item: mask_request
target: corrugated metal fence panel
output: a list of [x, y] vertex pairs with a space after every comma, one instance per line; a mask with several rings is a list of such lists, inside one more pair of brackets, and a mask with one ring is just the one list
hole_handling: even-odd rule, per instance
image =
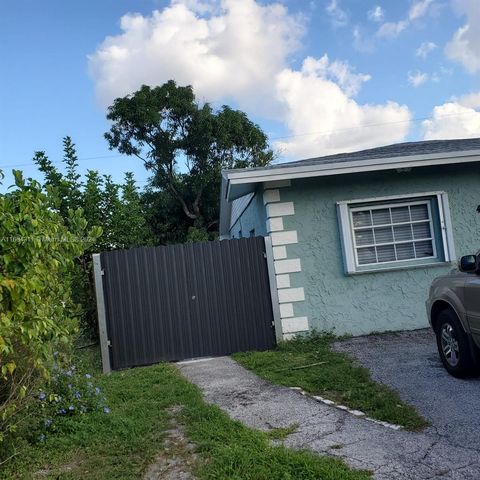
[[272, 322], [272, 307], [263, 236], [243, 239], [156, 247], [148, 247], [102, 253], [101, 261], [104, 272], [103, 283], [112, 368], [116, 369], [159, 362], [199, 357], [224, 355], [239, 351], [271, 348], [275, 343]]

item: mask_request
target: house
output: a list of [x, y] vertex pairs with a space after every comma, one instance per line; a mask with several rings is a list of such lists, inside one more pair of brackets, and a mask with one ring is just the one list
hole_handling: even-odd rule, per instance
[[457, 256], [477, 251], [480, 247], [480, 216], [476, 212], [480, 199], [480, 138], [407, 143], [274, 165], [263, 168], [229, 170], [222, 172], [222, 188], [220, 230], [221, 239], [260, 235], [272, 237], [273, 253], [279, 316], [277, 328], [281, 326], [283, 338], [313, 330], [358, 335], [382, 331], [417, 329], [427, 326], [425, 302], [432, 279], [450, 271], [457, 261]]

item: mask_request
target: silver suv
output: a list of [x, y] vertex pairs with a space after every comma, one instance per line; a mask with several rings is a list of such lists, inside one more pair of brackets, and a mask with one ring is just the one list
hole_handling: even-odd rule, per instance
[[462, 257], [459, 263], [459, 270], [435, 279], [431, 286], [427, 303], [427, 311], [430, 323], [436, 335], [438, 349], [443, 365], [450, 374], [457, 377], [464, 377], [477, 373], [480, 357], [480, 252], [475, 255], [470, 255]]

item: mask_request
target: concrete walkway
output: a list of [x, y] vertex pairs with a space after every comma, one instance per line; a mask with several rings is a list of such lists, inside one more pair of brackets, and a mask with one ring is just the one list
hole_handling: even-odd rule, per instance
[[200, 387], [207, 402], [217, 405], [235, 419], [239, 420], [249, 427], [265, 430], [278, 427], [287, 427], [297, 422], [299, 428], [284, 441], [287, 446], [295, 448], [307, 448], [319, 453], [341, 457], [352, 467], [374, 471], [374, 478], [379, 480], [414, 479], [480, 479], [480, 455], [478, 450], [451, 445], [446, 437], [434, 432], [416, 433], [404, 431], [395, 431], [326, 405], [287, 388], [270, 384], [245, 369], [228, 357], [178, 364], [184, 376]]

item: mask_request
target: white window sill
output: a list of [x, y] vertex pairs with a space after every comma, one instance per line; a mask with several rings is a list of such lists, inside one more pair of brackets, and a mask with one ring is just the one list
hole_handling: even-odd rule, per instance
[[384, 272], [402, 271], [409, 270], [431, 268], [446, 267], [450, 266], [455, 268], [455, 262], [434, 262], [430, 263], [407, 265], [390, 265], [383, 267], [360, 270], [346, 273], [347, 276], [352, 276], [368, 274], [376, 274]]

